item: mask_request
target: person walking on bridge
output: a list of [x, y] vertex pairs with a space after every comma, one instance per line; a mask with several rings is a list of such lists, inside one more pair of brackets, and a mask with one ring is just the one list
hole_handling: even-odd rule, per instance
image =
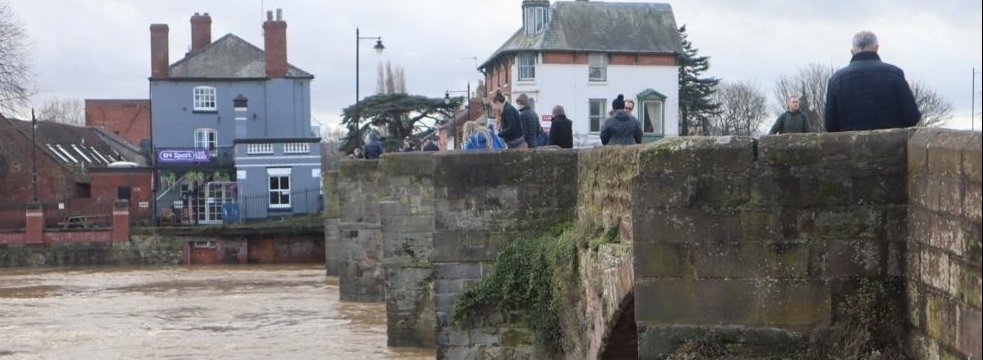
[[876, 35], [869, 31], [861, 31], [853, 36], [850, 64], [834, 73], [828, 81], [826, 98], [824, 124], [827, 132], [914, 127], [922, 117], [909, 85], [901, 69], [891, 64], [882, 62], [878, 54], [879, 45]]

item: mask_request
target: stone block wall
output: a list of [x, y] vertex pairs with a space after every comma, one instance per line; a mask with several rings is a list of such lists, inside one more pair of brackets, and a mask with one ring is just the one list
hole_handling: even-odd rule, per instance
[[981, 359], [981, 296], [981, 196], [981, 136], [979, 132], [973, 133], [939, 129], [924, 129], [915, 133], [908, 145], [908, 196], [909, 204], [907, 272], [908, 316], [912, 330], [909, 335], [909, 345], [916, 359]]
[[340, 258], [338, 249], [340, 245], [340, 232], [339, 228], [340, 224], [341, 210], [338, 191], [339, 171], [327, 171], [322, 174], [322, 184], [324, 204], [323, 219], [324, 217], [325, 268], [327, 276], [338, 276], [340, 271]]
[[432, 252], [434, 300], [437, 322], [436, 342], [438, 359], [467, 359], [471, 358], [510, 359], [533, 358], [532, 335], [516, 323], [518, 318], [505, 316], [501, 319], [492, 319], [469, 330], [458, 328], [453, 324], [452, 309], [455, 300], [464, 289], [480, 280], [490, 270], [498, 252], [513, 241], [528, 241], [555, 225], [573, 220], [577, 198], [577, 152], [572, 150], [538, 149], [518, 151], [441, 152], [434, 155], [435, 218]]
[[743, 344], [752, 355], [781, 356], [801, 347], [809, 336], [826, 328], [836, 316], [836, 303], [853, 292], [858, 276], [899, 283], [903, 269], [905, 208], [906, 144], [909, 131], [897, 130], [865, 133], [814, 134], [763, 136], [758, 143], [747, 137], [689, 137], [664, 140], [643, 150], [639, 157], [639, 175], [633, 184], [632, 198], [635, 298], [640, 360], [662, 358], [701, 333], [711, 333], [720, 338]]
[[357, 161], [342, 161], [338, 175], [337, 197], [338, 205], [338, 238], [336, 247], [327, 251], [326, 258], [333, 258], [338, 264], [340, 301], [377, 302], [384, 302], [384, 275], [381, 264], [383, 254], [382, 243], [382, 230], [379, 206], [381, 188], [378, 167], [380, 160], [361, 160]]
[[[492, 270], [497, 253], [511, 242], [531, 239], [555, 224], [571, 221], [617, 234], [617, 241], [581, 254], [581, 281], [584, 285], [584, 332], [571, 334], [574, 353], [590, 357], [632, 353], [607, 347], [636, 345], [638, 359], [662, 358], [686, 342], [708, 335], [742, 346], [748, 356], [788, 356], [827, 337], [843, 317], [839, 305], [857, 294], [867, 279], [900, 290], [893, 296], [909, 314], [908, 344], [915, 358], [980, 358], [980, 134], [934, 129], [902, 129], [881, 131], [746, 137], [681, 137], [639, 146], [565, 150], [542, 149], [518, 151], [387, 154], [379, 161], [344, 161], [335, 181], [338, 203], [335, 215], [338, 238], [326, 256], [335, 258], [341, 283], [349, 300], [360, 301], [356, 295], [386, 296], [391, 345], [428, 346], [428, 329], [433, 327], [438, 359], [479, 358], [535, 358], [531, 332], [520, 324], [521, 313], [500, 314], [466, 330], [455, 326], [451, 312], [457, 296]], [[635, 341], [614, 331], [637, 333]]]
[[396, 153], [383, 156], [379, 163], [381, 199], [379, 205], [383, 238], [383, 267], [385, 278], [385, 294], [387, 321], [387, 342], [389, 346], [433, 348], [436, 325], [433, 297], [433, 266], [429, 259], [433, 248], [434, 212], [435, 200], [433, 174], [434, 154], [429, 152], [408, 153]]

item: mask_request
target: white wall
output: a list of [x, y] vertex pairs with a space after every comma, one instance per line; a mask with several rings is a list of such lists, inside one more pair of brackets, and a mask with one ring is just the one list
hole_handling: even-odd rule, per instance
[[652, 89], [667, 96], [665, 107], [665, 137], [678, 137], [678, 66], [609, 65], [607, 69], [607, 82], [588, 82], [588, 70], [586, 64], [538, 64], [536, 68], [536, 79], [532, 81], [517, 81], [517, 67], [513, 65], [511, 78], [513, 98], [523, 93], [535, 99], [535, 110], [540, 116], [550, 114], [553, 105], [562, 105], [566, 111], [567, 117], [574, 121], [575, 146], [590, 146], [600, 143], [598, 133], [589, 133], [589, 106], [588, 99], [606, 99], [606, 109], [611, 110], [611, 102], [619, 93], [624, 94], [626, 99], [635, 99], [636, 95], [647, 89]]

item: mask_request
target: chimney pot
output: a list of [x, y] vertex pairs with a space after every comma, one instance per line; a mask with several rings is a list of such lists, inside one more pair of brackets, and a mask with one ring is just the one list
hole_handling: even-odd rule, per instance
[[272, 17], [272, 11], [267, 13], [268, 20], [263, 24], [264, 40], [265, 66], [266, 76], [269, 78], [281, 78], [285, 77], [288, 65], [287, 60], [287, 54], [286, 31], [287, 26], [286, 22], [282, 20], [282, 11], [278, 8], [275, 22]]
[[169, 68], [168, 37], [169, 27], [165, 24], [150, 24], [151, 40], [151, 78], [158, 79], [167, 78]]
[[211, 25], [212, 21], [208, 13], [201, 14], [197, 12], [190, 18], [191, 26], [191, 47], [190, 52], [196, 51], [206, 46], [211, 43]]

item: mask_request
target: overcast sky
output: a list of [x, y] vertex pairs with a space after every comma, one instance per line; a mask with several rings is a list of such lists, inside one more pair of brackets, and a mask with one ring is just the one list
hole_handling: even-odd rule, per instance
[[[190, 47], [190, 17], [196, 12], [209, 13], [212, 19], [212, 41], [230, 32], [261, 48], [263, 44], [261, 27], [264, 11], [281, 8], [288, 27], [288, 62], [315, 75], [312, 85], [312, 113], [317, 123], [330, 126], [339, 125], [341, 109], [355, 102], [355, 28], [360, 27], [362, 36], [381, 36], [386, 49], [380, 56], [372, 52], [373, 41], [361, 40], [361, 97], [375, 93], [378, 63], [389, 62], [405, 69], [408, 93], [441, 98], [446, 90], [463, 93], [470, 81], [473, 90], [482, 75], [474, 69], [521, 26], [521, 0], [372, 0], [344, 1], [296, 0], [6, 0], [28, 35], [33, 52], [33, 69], [41, 95], [36, 104], [47, 98], [70, 99], [148, 98], [150, 63], [149, 26], [153, 23], [167, 23], [170, 30], [170, 63], [178, 61]], [[729, 81], [746, 81], [765, 91], [771, 108], [778, 109], [771, 90], [777, 79], [811, 63], [840, 67], [848, 63], [851, 36], [859, 30], [871, 30], [879, 36], [881, 58], [904, 69], [909, 80], [923, 82], [954, 106], [954, 128], [969, 128], [973, 88], [973, 68], [982, 71], [983, 10], [977, 0], [839, 0], [811, 1], [747, 0], [687, 0], [670, 2], [678, 25], [687, 25], [688, 36], [701, 55], [711, 56], [711, 69], [705, 74]], [[975, 74], [976, 114], [980, 113], [981, 74]], [[980, 115], [975, 115], [975, 129], [980, 130]]]

